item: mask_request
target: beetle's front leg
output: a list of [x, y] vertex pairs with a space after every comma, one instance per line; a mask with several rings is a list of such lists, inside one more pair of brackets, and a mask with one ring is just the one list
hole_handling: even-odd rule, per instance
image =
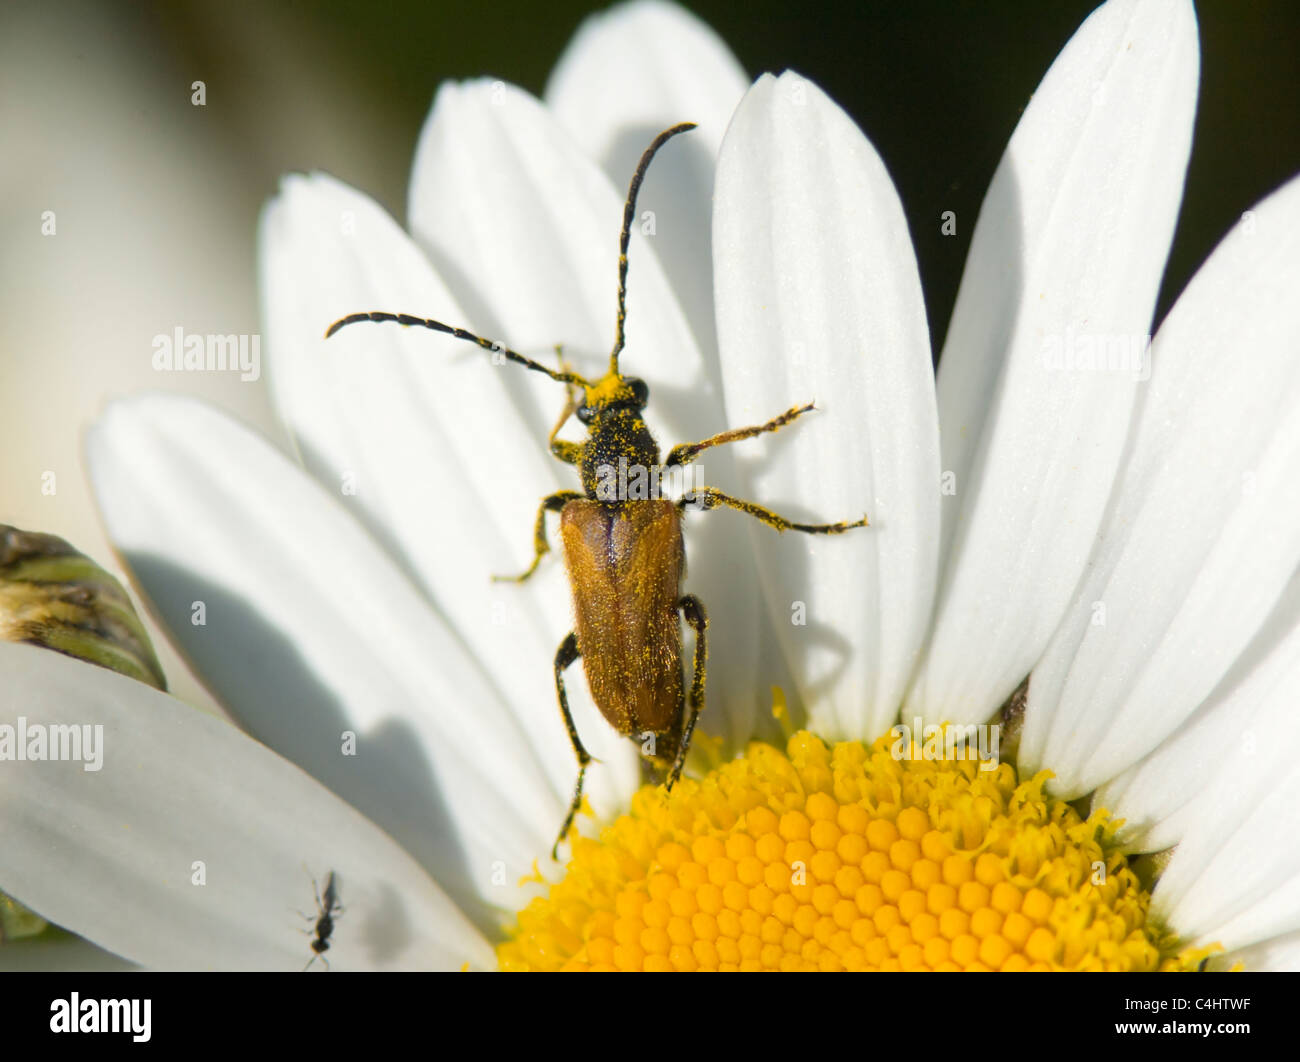
[[[580, 404], [581, 390], [574, 383], [570, 382], [566, 384], [566, 403], [558, 419], [548, 437], [548, 446], [553, 456], [565, 463], [578, 466], [582, 460], [583, 443], [557, 439], [558, 434]], [[561, 345], [557, 344], [555, 349], [560, 365], [561, 371], [568, 371], [569, 367], [563, 357]]]
[[530, 577], [536, 570], [542, 558], [551, 549], [546, 536], [545, 517], [548, 511], [560, 512], [569, 501], [585, 497], [580, 492], [569, 490], [557, 492], [543, 499], [539, 508], [535, 524], [534, 535], [535, 556], [527, 570], [516, 576], [493, 575], [492, 580], [498, 582], [512, 582], [521, 583]]

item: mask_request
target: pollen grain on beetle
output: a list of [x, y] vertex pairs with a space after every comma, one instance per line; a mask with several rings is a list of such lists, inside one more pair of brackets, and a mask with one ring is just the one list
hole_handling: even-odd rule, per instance
[[599, 840], [577, 837], [565, 877], [525, 908], [497, 956], [503, 971], [556, 971], [1193, 970], [1209, 949], [1179, 951], [1174, 939], [1148, 918], [1150, 896], [1114, 842], [1115, 824], [1102, 809], [1086, 817], [1043, 792], [1049, 771], [1021, 780], [1006, 762], [984, 771], [976, 755], [945, 760], [895, 756], [894, 737], [830, 745], [803, 730], [791, 736], [785, 751], [761, 742], [698, 780], [683, 778], [671, 792], [649, 786], [636, 793], [629, 812], [604, 829]]

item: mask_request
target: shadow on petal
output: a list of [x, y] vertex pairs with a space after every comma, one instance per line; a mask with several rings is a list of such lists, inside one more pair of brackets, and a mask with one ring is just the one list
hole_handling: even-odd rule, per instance
[[[393, 837], [436, 881], [469, 918], [481, 927], [495, 926], [495, 919], [471, 883], [467, 857], [429, 761], [420, 753], [420, 742], [413, 728], [396, 716], [356, 737], [356, 755], [342, 753], [343, 735], [355, 727], [336, 695], [324, 686], [293, 643], [245, 600], [155, 555], [131, 554], [128, 559], [138, 585], [149, 588], [146, 597], [155, 615], [173, 617], [190, 615], [195, 602], [204, 602], [210, 638], [186, 638], [180, 648], [217, 698], [249, 733], [322, 783]], [[380, 951], [387, 931], [371, 933]]]

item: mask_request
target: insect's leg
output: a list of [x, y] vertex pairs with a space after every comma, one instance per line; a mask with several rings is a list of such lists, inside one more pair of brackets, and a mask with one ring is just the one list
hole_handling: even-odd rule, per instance
[[[559, 421], [551, 433], [552, 440], [568, 418], [579, 407], [583, 392], [581, 386], [570, 378], [566, 383], [566, 408]], [[561, 373], [574, 376], [573, 368], [564, 358], [562, 344], [556, 344], [554, 348]]]
[[559, 704], [580, 768], [572, 803], [552, 850], [552, 859], [558, 861], [558, 847], [568, 834], [581, 804], [586, 770], [592, 759], [580, 740], [569, 708], [563, 675], [564, 671], [578, 659], [580, 655], [575, 632], [570, 632], [557, 651], [554, 663], [554, 670]]
[[[577, 465], [581, 463], [583, 448], [583, 443], [556, 439], [558, 434], [579, 406], [582, 393], [579, 385], [570, 379], [566, 383], [566, 403], [558, 419], [548, 437], [548, 446], [553, 456], [567, 464]], [[571, 374], [570, 368], [564, 360], [561, 345], [557, 344], [555, 348], [562, 373]]]
[[754, 437], [763, 433], [774, 432], [815, 408], [814, 402], [802, 406], [794, 407], [761, 425], [728, 430], [696, 443], [679, 444], [671, 450], [665, 463], [665, 467], [689, 464], [704, 450], [717, 446]]
[[670, 789], [680, 776], [698, 718], [704, 706], [707, 651], [706, 637], [707, 615], [701, 602], [693, 595], [683, 595], [678, 604], [686, 621], [691, 627], [695, 635], [693, 678], [688, 700], [688, 714], [674, 762], [666, 782], [666, 787]]
[[320, 911], [323, 907], [316, 879], [312, 878], [314, 896], [319, 912], [315, 915], [309, 915], [299, 910], [297, 913], [305, 920], [312, 924], [312, 929], [302, 931], [314, 936], [314, 927]]
[[556, 439], [553, 431], [549, 446], [551, 454], [559, 460], [567, 464], [576, 465], [581, 464], [584, 445], [583, 443]]
[[694, 490], [677, 503], [680, 510], [695, 509], [705, 511], [723, 506], [732, 508], [751, 515], [779, 532], [793, 530], [814, 534], [838, 534], [854, 528], [868, 526], [868, 518], [864, 515], [860, 520], [823, 524], [804, 524], [791, 521], [756, 503], [732, 497], [709, 486]]
[[535, 572], [542, 558], [551, 549], [546, 537], [545, 516], [548, 511], [559, 512], [568, 501], [585, 497], [579, 492], [570, 490], [557, 492], [545, 498], [540, 505], [535, 523], [534, 536], [535, 557], [526, 571], [516, 576], [492, 575], [493, 582], [523, 582]]

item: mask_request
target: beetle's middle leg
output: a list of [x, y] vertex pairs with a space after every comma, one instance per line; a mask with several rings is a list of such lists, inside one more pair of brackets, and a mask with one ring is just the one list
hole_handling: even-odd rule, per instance
[[682, 597], [678, 603], [684, 618], [694, 631], [695, 639], [693, 678], [687, 704], [689, 714], [685, 722], [676, 756], [666, 782], [666, 788], [670, 789], [677, 780], [682, 770], [698, 718], [704, 706], [707, 652], [706, 633], [708, 623], [706, 613], [702, 604], [694, 595], [688, 594]]
[[554, 671], [559, 704], [580, 768], [573, 800], [552, 850], [552, 859], [558, 861], [558, 847], [565, 839], [581, 806], [585, 773], [592, 759], [580, 740], [569, 708], [563, 675], [565, 670], [579, 659], [580, 654], [575, 632], [570, 632], [557, 651], [554, 663]]
[[535, 556], [529, 567], [522, 573], [516, 576], [493, 575], [492, 580], [498, 582], [512, 582], [521, 583], [529, 578], [536, 570], [542, 558], [550, 549], [546, 534], [545, 518], [548, 511], [560, 512], [570, 500], [580, 499], [585, 496], [577, 491], [568, 490], [557, 492], [544, 498], [539, 507], [534, 530], [534, 540]]
[[827, 524], [804, 524], [791, 521], [756, 503], [735, 498], [711, 487], [701, 487], [687, 494], [677, 505], [680, 510], [695, 509], [705, 511], [723, 506], [738, 510], [754, 517], [780, 532], [793, 530], [814, 534], [838, 534], [854, 528], [869, 526], [867, 515], [856, 521], [843, 521]]

